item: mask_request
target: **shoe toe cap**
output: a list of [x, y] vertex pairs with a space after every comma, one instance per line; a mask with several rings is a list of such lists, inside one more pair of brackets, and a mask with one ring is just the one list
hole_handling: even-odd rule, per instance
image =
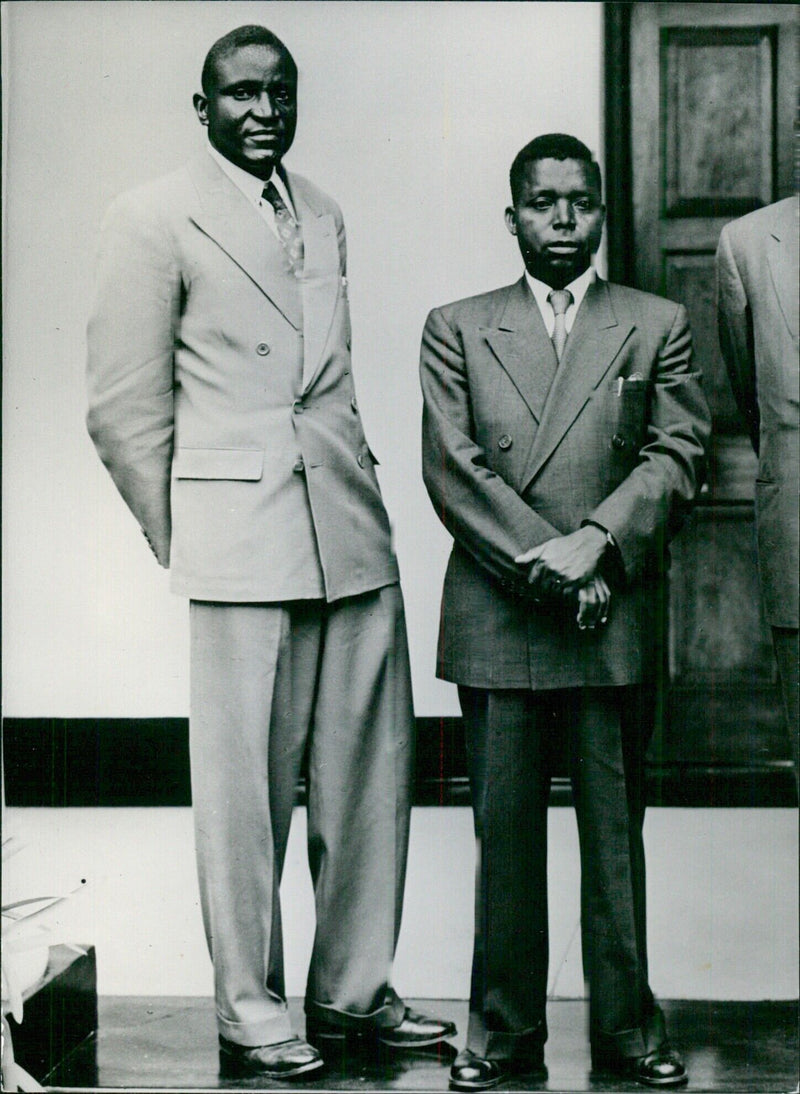
[[458, 1032], [454, 1023], [427, 1016], [407, 1008], [403, 1018], [399, 1025], [392, 1027], [388, 1027], [380, 1031], [379, 1038], [384, 1044], [397, 1046], [430, 1045], [454, 1035]]
[[466, 1051], [459, 1054], [451, 1069], [450, 1076], [451, 1085], [454, 1089], [479, 1091], [492, 1088], [500, 1083], [504, 1076], [503, 1070], [498, 1062], [476, 1056], [472, 1053]]
[[220, 1038], [222, 1055], [227, 1065], [243, 1070], [246, 1074], [263, 1075], [277, 1078], [303, 1073], [323, 1066], [322, 1058], [316, 1049], [304, 1040], [295, 1037], [283, 1042], [257, 1046], [240, 1046]]
[[648, 1084], [662, 1086], [678, 1085], [686, 1080], [687, 1076], [686, 1068], [680, 1056], [675, 1052], [667, 1050], [652, 1053], [639, 1060], [637, 1068], [637, 1078]]

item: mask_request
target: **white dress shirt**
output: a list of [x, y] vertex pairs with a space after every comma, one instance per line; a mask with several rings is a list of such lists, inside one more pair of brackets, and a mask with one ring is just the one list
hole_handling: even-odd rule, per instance
[[[590, 285], [594, 282], [596, 275], [594, 268], [590, 265], [581, 275], [572, 282], [564, 287], [572, 293], [573, 300], [565, 314], [565, 327], [568, 335], [571, 330], [579, 308]], [[530, 275], [526, 269], [525, 277], [541, 313], [548, 334], [552, 339], [555, 322], [555, 316], [551, 305], [548, 299], [549, 294], [553, 291], [552, 287]]]
[[297, 220], [296, 212], [287, 188], [278, 171], [273, 171], [269, 180], [265, 181], [239, 167], [220, 153], [209, 141], [207, 145], [208, 152], [234, 184], [239, 188], [248, 200], [256, 208], [275, 236], [279, 238], [275, 222], [275, 213], [271, 204], [261, 196], [267, 181], [272, 181], [292, 216]]

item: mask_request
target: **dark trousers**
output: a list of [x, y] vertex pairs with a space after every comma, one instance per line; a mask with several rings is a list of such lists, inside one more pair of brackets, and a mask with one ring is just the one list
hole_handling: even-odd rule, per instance
[[630, 1057], [645, 1052], [643, 1031], [655, 1012], [647, 973], [644, 852], [642, 837], [644, 806], [643, 756], [651, 732], [639, 688], [591, 688], [540, 692], [459, 688], [465, 724], [477, 846], [476, 917], [467, 1048], [487, 1058], [523, 1058], [546, 1039], [545, 1008], [548, 964], [547, 819], [551, 775], [565, 762], [571, 777], [579, 831], [581, 862], [581, 917], [584, 970], [590, 991], [590, 1033], [593, 1045]]

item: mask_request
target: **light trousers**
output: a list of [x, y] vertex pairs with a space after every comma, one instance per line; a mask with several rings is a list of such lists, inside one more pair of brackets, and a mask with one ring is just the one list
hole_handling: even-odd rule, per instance
[[191, 696], [190, 745], [195, 837], [203, 921], [214, 968], [217, 1019], [220, 1034], [242, 1046], [275, 1043], [292, 1036], [286, 1004], [279, 888], [298, 778], [305, 764], [308, 789], [308, 856], [314, 889], [316, 929], [306, 989], [306, 1012], [342, 1024], [396, 1025], [402, 1018], [402, 1004], [391, 988], [391, 968], [400, 925], [408, 840], [414, 733], [406, 631], [400, 587], [394, 585], [335, 603], [301, 601], [275, 605], [191, 602]]

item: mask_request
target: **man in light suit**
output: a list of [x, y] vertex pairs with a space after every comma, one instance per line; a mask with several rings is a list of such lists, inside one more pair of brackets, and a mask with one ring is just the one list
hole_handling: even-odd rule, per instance
[[717, 298], [720, 342], [736, 401], [746, 422], [758, 460], [755, 501], [759, 565], [763, 601], [773, 641], [793, 754], [796, 781], [800, 767], [798, 611], [798, 511], [800, 488], [800, 362], [798, 354], [798, 270], [799, 260], [797, 195], [740, 218], [722, 228], [717, 253]]
[[[264, 27], [244, 26], [221, 38], [208, 53], [194, 104], [210, 143], [187, 167], [117, 198], [103, 223], [96, 302], [89, 326], [89, 429], [96, 447], [162, 566], [170, 566], [172, 589], [190, 598], [191, 662], [190, 742], [196, 841], [203, 918], [215, 974], [216, 1007], [222, 1064], [231, 1073], [293, 1078], [322, 1066], [318, 1048], [409, 1047], [437, 1043], [456, 1028], [408, 1010], [391, 987], [390, 972], [399, 928], [406, 861], [414, 738], [405, 622], [390, 529], [358, 410], [351, 371], [344, 228], [339, 206], [304, 178], [283, 170], [282, 161], [294, 138], [297, 113], [297, 66], [283, 43]], [[308, 842], [317, 924], [305, 999], [307, 1041], [293, 1035], [284, 986], [279, 889], [297, 780], [305, 761], [308, 786]]]
[[543, 1074], [547, 969], [546, 827], [550, 774], [563, 757], [569, 763], [581, 842], [583, 958], [590, 994], [590, 1036], [594, 1068], [661, 1087], [685, 1081], [685, 1065], [667, 1041], [663, 1017], [649, 988], [645, 928], [643, 756], [651, 729], [652, 682], [658, 670], [657, 631], [663, 600], [666, 545], [699, 488], [710, 418], [692, 362], [688, 319], [683, 306], [596, 278], [590, 259], [599, 244], [604, 216], [599, 169], [586, 146], [573, 137], [549, 133], [523, 147], [511, 168], [512, 205], [505, 211], [508, 230], [517, 238], [526, 269], [518, 283], [431, 311], [422, 337], [423, 471], [435, 509], [454, 538], [442, 600], [438, 675], [458, 684], [466, 731], [478, 853], [475, 942], [467, 1045], [451, 1069], [451, 1086], [460, 1090], [487, 1090], [516, 1073]]

